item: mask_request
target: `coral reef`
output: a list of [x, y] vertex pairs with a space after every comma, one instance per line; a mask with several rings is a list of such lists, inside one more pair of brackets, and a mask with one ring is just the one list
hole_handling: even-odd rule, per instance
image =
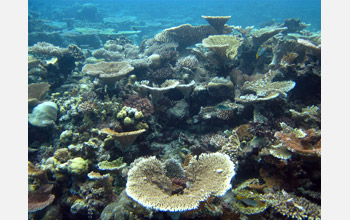
[[[161, 16], [153, 17], [153, 21], [140, 21], [134, 16], [109, 15], [108, 11], [96, 10], [99, 6], [91, 4], [74, 8], [76, 15], [56, 23], [29, 12], [29, 27], [38, 33], [30, 33], [28, 56], [28, 201], [30, 219], [295, 219], [320, 219], [321, 185], [321, 35], [299, 19], [292, 18], [244, 27], [226, 25], [231, 16], [198, 16], [196, 24], [207, 21], [209, 25], [181, 24], [181, 21], [194, 22], [187, 17], [176, 19], [165, 19]], [[72, 14], [69, 10], [54, 13]], [[86, 14], [90, 9], [91, 19]]]

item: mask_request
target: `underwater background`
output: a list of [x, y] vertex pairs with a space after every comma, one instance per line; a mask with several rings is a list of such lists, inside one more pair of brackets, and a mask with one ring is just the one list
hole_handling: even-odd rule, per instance
[[239, 219], [321, 219], [321, 1], [313, 0], [246, 0], [190, 1], [180, 0], [110, 1], [28, 0], [28, 219]]

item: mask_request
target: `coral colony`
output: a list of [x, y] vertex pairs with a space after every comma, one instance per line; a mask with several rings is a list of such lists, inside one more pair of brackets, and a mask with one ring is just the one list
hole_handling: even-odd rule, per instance
[[[131, 33], [119, 33], [112, 39], [103, 40], [103, 36], [114, 35], [113, 30], [100, 30], [86, 27], [79, 30], [81, 35], [67, 34], [63, 37], [80, 42], [84, 36], [99, 36], [104, 45], [93, 48], [86, 48], [78, 43], [64, 47], [41, 41], [29, 47], [28, 64], [29, 151], [28, 172], [28, 210], [30, 219], [250, 219], [321, 219], [321, 195], [320, 191], [321, 165], [320, 74], [321, 39], [320, 34], [304, 30], [308, 26], [297, 19], [289, 19], [263, 28], [232, 26], [225, 24], [231, 16], [202, 16], [209, 24], [202, 25], [185, 24], [168, 28], [145, 40], [138, 46], [126, 37], [141, 32], [136, 29]], [[94, 7], [87, 5], [80, 10], [79, 17], [92, 13], [91, 20], [99, 19]]]

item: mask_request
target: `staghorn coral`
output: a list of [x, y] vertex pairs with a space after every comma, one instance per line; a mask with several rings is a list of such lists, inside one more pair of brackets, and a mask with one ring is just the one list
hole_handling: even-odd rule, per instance
[[190, 210], [198, 208], [200, 202], [206, 200], [211, 196], [221, 196], [225, 194], [227, 190], [231, 188], [230, 179], [235, 175], [234, 166], [227, 155], [219, 153], [212, 153], [210, 154], [201, 154], [198, 158], [194, 157], [190, 160], [189, 164], [184, 168], [188, 179], [185, 189], [177, 194], [172, 194], [171, 185], [171, 181], [166, 175], [163, 163], [154, 157], [145, 158], [138, 162], [129, 170], [126, 189], [126, 194], [142, 205], [149, 208], [162, 211], [169, 211], [173, 212]]
[[92, 76], [95, 76], [99, 78], [104, 82], [108, 84], [113, 84], [123, 77], [127, 76], [130, 72], [134, 70], [134, 66], [133, 68], [128, 62], [103, 62], [95, 64], [85, 64], [82, 70], [85, 74]]
[[206, 38], [202, 41], [203, 46], [214, 52], [222, 59], [227, 59], [225, 58], [232, 60], [236, 57], [238, 49], [242, 43], [240, 39], [235, 36], [231, 35], [213, 35]]
[[212, 26], [213, 26], [218, 33], [219, 34], [223, 34], [224, 25], [225, 25], [227, 21], [232, 17], [230, 16], [201, 16]]

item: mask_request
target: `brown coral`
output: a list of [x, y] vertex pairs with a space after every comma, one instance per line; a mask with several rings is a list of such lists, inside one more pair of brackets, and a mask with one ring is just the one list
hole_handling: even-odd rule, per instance
[[45, 94], [49, 89], [50, 88], [50, 84], [45, 82], [41, 83], [36, 83], [28, 84], [28, 103], [29, 107], [33, 107], [37, 105], [41, 101]]
[[124, 106], [128, 106], [134, 108], [135, 108], [143, 113], [144, 117], [148, 117], [154, 112], [154, 108], [153, 105], [149, 99], [140, 97], [141, 96], [135, 95], [129, 95], [128, 97], [123, 103]]
[[50, 205], [54, 201], [55, 195], [51, 194], [51, 193], [53, 186], [50, 184], [44, 184], [46, 185], [42, 185], [38, 190], [34, 191], [29, 191], [28, 194], [28, 212], [35, 212], [41, 210]]
[[295, 132], [287, 133], [277, 132], [275, 133], [275, 137], [281, 142], [291, 151], [302, 155], [309, 156], [320, 156], [321, 154], [321, 140], [320, 136], [316, 133], [314, 129], [310, 129], [305, 132], [307, 134], [306, 136], [302, 138], [298, 138]]
[[126, 150], [135, 140], [139, 135], [146, 131], [145, 129], [135, 130], [137, 131], [123, 132], [116, 132], [112, 130], [109, 128], [105, 128], [100, 131], [106, 134], [110, 135], [119, 141], [120, 145], [121, 143], [122, 150]]

